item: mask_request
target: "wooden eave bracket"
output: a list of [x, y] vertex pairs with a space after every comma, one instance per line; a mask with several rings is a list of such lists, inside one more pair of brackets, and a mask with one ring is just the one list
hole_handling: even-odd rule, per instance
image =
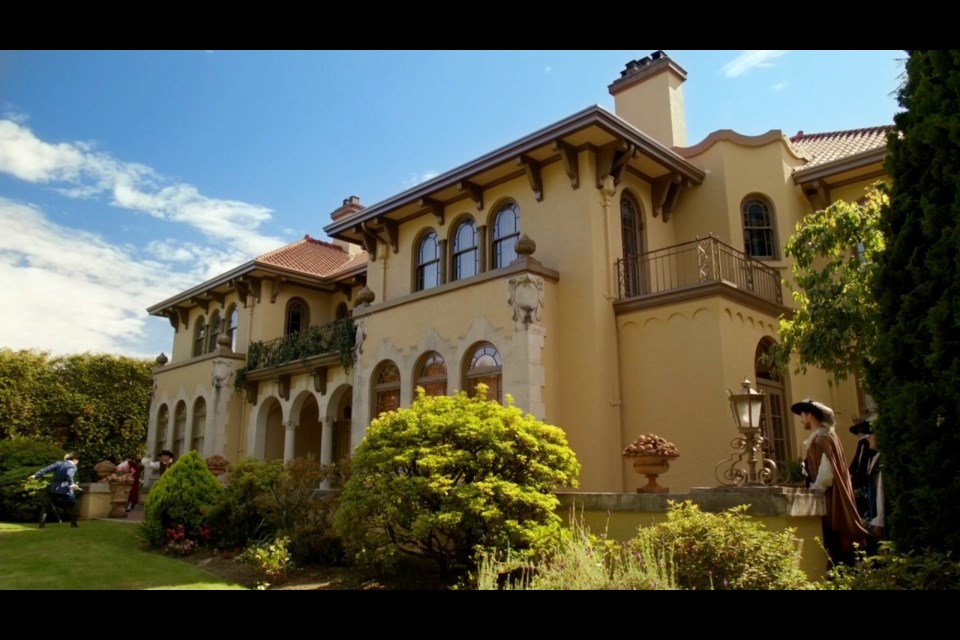
[[420, 206], [429, 210], [437, 219], [438, 225], [442, 226], [444, 223], [444, 206], [442, 202], [433, 198], [423, 197], [420, 200]]
[[823, 180], [815, 180], [803, 185], [803, 191], [813, 207], [814, 211], [818, 211], [829, 206], [830, 202], [829, 188]]
[[236, 289], [245, 309], [247, 306], [247, 298], [252, 295], [259, 304], [261, 297], [261, 283], [260, 279], [249, 276], [242, 276], [233, 280], [230, 284]]
[[290, 374], [282, 374], [276, 379], [278, 394], [283, 400], [289, 400], [290, 386]]
[[460, 180], [457, 185], [459, 191], [466, 192], [475, 205], [478, 211], [483, 210], [483, 189], [478, 185], [466, 180]]
[[212, 300], [215, 301], [222, 307], [223, 307], [225, 300], [225, 294], [218, 293], [213, 291], [210, 291], [205, 294]]
[[553, 150], [559, 152], [564, 170], [570, 180], [572, 189], [578, 189], [580, 185], [579, 166], [578, 154], [575, 148], [571, 145], [561, 140], [556, 140], [553, 144]]
[[315, 367], [311, 373], [313, 380], [314, 389], [322, 395], [326, 395], [327, 385], [327, 375], [328, 367], [324, 366]]
[[634, 145], [619, 140], [600, 147], [596, 151], [596, 165], [597, 169], [596, 182], [597, 189], [602, 189], [605, 178], [609, 176], [614, 179], [614, 184], [617, 185], [621, 182], [629, 160], [634, 157], [638, 151]]
[[530, 157], [522, 154], [516, 160], [517, 165], [523, 168], [536, 199], [539, 202], [543, 200], [543, 187], [541, 171], [541, 164], [537, 161]]
[[179, 329], [179, 314], [175, 308], [168, 308], [163, 313], [167, 318], [176, 333]]
[[178, 307], [171, 309], [179, 316], [179, 320], [182, 324], [184, 329], [188, 328], [189, 314], [189, 310]]
[[387, 243], [395, 254], [398, 253], [399, 248], [398, 244], [399, 238], [399, 225], [397, 221], [382, 216], [378, 216], [375, 220], [377, 227], [386, 231], [387, 237]]
[[257, 405], [258, 397], [259, 381], [252, 381], [244, 383], [244, 387], [246, 394], [246, 400], [253, 405]]
[[368, 225], [364, 223], [355, 226], [355, 232], [360, 235], [364, 249], [370, 256], [371, 260], [376, 260], [377, 256], [377, 247], [380, 240], [375, 231], [370, 229]]
[[653, 210], [654, 217], [661, 216], [663, 222], [667, 222], [676, 205], [681, 192], [690, 186], [689, 180], [676, 173], [672, 173], [653, 180], [652, 188]]
[[269, 280], [271, 284], [270, 301], [271, 303], [275, 303], [278, 296], [283, 286], [287, 279], [283, 277], [276, 277], [274, 278], [270, 278]]
[[205, 313], [209, 313], [209, 306], [210, 300], [202, 298], [196, 297], [191, 297], [189, 302], [203, 309]]

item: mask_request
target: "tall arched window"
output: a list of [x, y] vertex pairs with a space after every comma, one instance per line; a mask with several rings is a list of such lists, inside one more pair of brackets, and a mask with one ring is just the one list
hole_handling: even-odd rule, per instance
[[755, 370], [756, 390], [764, 392], [761, 420], [762, 435], [766, 440], [766, 456], [775, 461], [779, 471], [784, 473], [787, 461], [792, 460], [790, 450], [789, 417], [786, 410], [786, 400], [783, 379], [772, 363], [770, 351], [775, 342], [769, 338], [765, 338], [759, 342], [755, 352]]
[[206, 419], [206, 403], [204, 397], [199, 397], [195, 402], [193, 410], [192, 429], [192, 438], [191, 449], [196, 451], [202, 455], [205, 435]]
[[502, 373], [502, 360], [498, 351], [491, 343], [480, 343], [467, 355], [465, 371], [465, 386], [470, 396], [474, 396], [477, 384], [484, 383], [488, 386], [487, 399], [502, 401], [501, 389]]
[[379, 416], [382, 412], [392, 411], [400, 407], [400, 373], [395, 363], [388, 360], [378, 365], [373, 378], [374, 383], [373, 390], [374, 407], [373, 416]]
[[452, 280], [458, 280], [475, 275], [478, 271], [478, 253], [476, 224], [472, 218], [467, 218], [457, 226], [453, 238], [452, 267]]
[[772, 206], [766, 198], [759, 196], [751, 196], [743, 200], [742, 207], [742, 216], [745, 253], [756, 259], [777, 259], [776, 237], [773, 210]]
[[239, 318], [239, 311], [237, 306], [233, 305], [228, 312], [228, 325], [227, 329], [231, 342], [231, 350], [236, 352], [237, 342], [237, 334]]
[[194, 333], [194, 342], [193, 355], [194, 357], [202, 355], [206, 352], [206, 324], [204, 316], [200, 315], [195, 322]]
[[645, 248], [643, 233], [642, 217], [639, 207], [633, 198], [625, 194], [621, 198], [620, 202], [622, 246], [624, 266], [623, 272], [625, 293], [628, 297], [639, 295], [645, 292], [642, 259]]
[[221, 331], [221, 318], [219, 310], [215, 310], [212, 314], [208, 329], [209, 337], [209, 344], [208, 351], [213, 353], [217, 348], [217, 340]]
[[429, 289], [439, 285], [440, 256], [436, 233], [431, 230], [422, 236], [417, 246], [416, 263], [416, 291]]
[[508, 203], [499, 210], [494, 217], [492, 244], [493, 268], [500, 268], [509, 265], [517, 256], [514, 245], [519, 238], [520, 229], [519, 222], [519, 207], [513, 203]]
[[421, 357], [415, 372], [415, 386], [423, 387], [428, 396], [439, 396], [446, 395], [447, 391], [447, 369], [443, 358], [438, 352], [430, 352]]
[[178, 458], [184, 450], [183, 446], [184, 444], [186, 421], [186, 403], [182, 400], [177, 404], [174, 418], [173, 451], [175, 459]]
[[168, 405], [164, 404], [160, 406], [157, 417], [156, 428], [156, 452], [163, 451], [166, 447], [167, 431], [169, 427], [169, 410]]
[[309, 325], [309, 308], [304, 300], [297, 298], [293, 298], [287, 303], [285, 329], [285, 335], [289, 335], [297, 333], [306, 329]]
[[347, 306], [345, 302], [340, 302], [337, 306], [335, 312], [335, 319], [340, 320], [348, 318], [350, 314]]

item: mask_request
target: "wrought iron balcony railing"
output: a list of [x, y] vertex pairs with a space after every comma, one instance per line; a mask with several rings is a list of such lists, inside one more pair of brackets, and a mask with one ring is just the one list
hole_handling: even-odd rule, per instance
[[712, 236], [641, 254], [631, 255], [617, 261], [619, 288], [619, 300], [655, 295], [678, 290], [722, 282], [752, 294], [766, 301], [782, 305], [781, 278], [776, 270], [755, 259]]
[[292, 362], [324, 354], [339, 353], [343, 364], [348, 367], [351, 362], [355, 338], [355, 328], [351, 318], [345, 318], [319, 326], [311, 326], [302, 331], [269, 341], [254, 342], [249, 345], [245, 370], [252, 371], [259, 369], [276, 367]]

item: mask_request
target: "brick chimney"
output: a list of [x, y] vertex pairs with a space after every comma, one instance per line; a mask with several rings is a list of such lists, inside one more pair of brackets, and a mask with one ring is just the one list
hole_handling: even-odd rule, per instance
[[348, 198], [343, 200], [343, 205], [331, 212], [331, 219], [335, 222], [355, 213], [363, 209], [364, 207], [360, 202], [359, 196], [351, 196]]
[[[331, 217], [332, 221], [338, 221], [350, 216], [364, 209], [358, 196], [351, 196], [343, 200], [343, 204], [331, 213]], [[332, 242], [351, 255], [356, 255], [363, 250], [359, 245], [336, 238], [333, 238]]]
[[632, 60], [627, 63], [619, 78], [609, 85], [608, 90], [615, 99], [615, 111], [617, 115], [667, 147], [687, 146], [682, 83], [686, 80], [687, 73], [663, 52], [658, 50], [638, 60]]

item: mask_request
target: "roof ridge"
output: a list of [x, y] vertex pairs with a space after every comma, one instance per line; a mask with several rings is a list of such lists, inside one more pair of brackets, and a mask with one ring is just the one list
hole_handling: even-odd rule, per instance
[[893, 123], [888, 125], [881, 125], [854, 129], [831, 131], [827, 132], [807, 133], [801, 130], [794, 135], [790, 137], [790, 143], [817, 138], [832, 137], [842, 135], [853, 135], [870, 133], [874, 133], [896, 129]]
[[335, 249], [342, 252], [346, 253], [346, 251], [340, 246], [334, 243], [328, 242], [311, 237], [309, 234], [305, 234], [303, 240], [307, 241], [327, 247]]

